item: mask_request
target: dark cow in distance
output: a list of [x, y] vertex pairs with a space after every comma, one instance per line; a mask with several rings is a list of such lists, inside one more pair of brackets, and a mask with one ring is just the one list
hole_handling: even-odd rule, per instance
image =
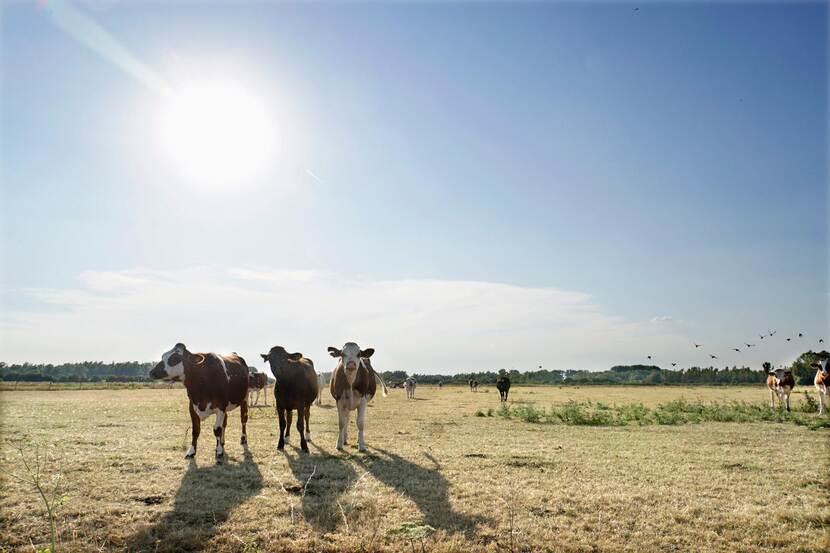
[[469, 382], [469, 386], [471, 391], [477, 391], [478, 387], [479, 384], [477, 380], [470, 379]]
[[249, 371], [244, 359], [236, 354], [224, 356], [213, 353], [190, 353], [184, 344], [178, 343], [170, 350], [162, 355], [162, 360], [149, 372], [152, 379], [183, 383], [187, 391], [192, 428], [192, 443], [184, 458], [193, 458], [196, 453], [197, 443], [200, 433], [201, 421], [215, 413], [214, 433], [216, 440], [216, 459], [220, 464], [224, 456], [225, 430], [227, 423], [227, 413], [240, 406], [242, 430], [241, 445], [247, 445], [246, 425], [248, 417], [247, 397], [249, 377]]
[[496, 381], [496, 387], [500, 394], [500, 399], [502, 402], [506, 402], [508, 397], [508, 393], [511, 385], [510, 380], [507, 376], [503, 375], [498, 377]]
[[315, 371], [311, 360], [303, 357], [302, 353], [288, 353], [282, 346], [273, 346], [267, 354], [261, 354], [262, 358], [270, 364], [272, 372], [276, 380], [274, 391], [276, 406], [280, 429], [280, 436], [277, 448], [283, 450], [285, 442], [289, 437], [292, 418], [292, 410], [297, 410], [297, 429], [300, 436], [300, 444], [302, 451], [309, 452], [307, 440], [311, 440], [309, 424], [311, 406], [318, 394], [318, 377]]
[[371, 347], [362, 351], [356, 343], [348, 342], [340, 349], [332, 347], [328, 348], [330, 355], [339, 360], [330, 379], [330, 392], [337, 405], [339, 421], [339, 435], [335, 449], [342, 450], [347, 441], [347, 434], [350, 412], [357, 409], [358, 444], [358, 451], [367, 451], [364, 436], [365, 415], [368, 402], [373, 398], [377, 390], [377, 380], [381, 384], [383, 396], [387, 396], [387, 388], [380, 376], [374, 371], [369, 358], [373, 355], [375, 350]]

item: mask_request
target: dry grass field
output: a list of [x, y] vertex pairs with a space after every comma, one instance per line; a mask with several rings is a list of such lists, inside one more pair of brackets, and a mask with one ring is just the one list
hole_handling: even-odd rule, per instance
[[[322, 407], [313, 407], [311, 455], [300, 454], [295, 434], [284, 453], [276, 451], [277, 425], [273, 407], [251, 409], [248, 452], [239, 445], [240, 427], [238, 409], [228, 423], [225, 465], [215, 465], [211, 429], [203, 429], [197, 459], [184, 461], [189, 425], [184, 389], [25, 391], [0, 393], [3, 471], [0, 475], [0, 548], [27, 551], [48, 546], [49, 528], [43, 505], [33, 490], [7, 474], [25, 475], [18, 448], [31, 457], [35, 443], [48, 448], [55, 458], [44, 466], [46, 477], [61, 473], [66, 499], [57, 516], [61, 550], [70, 551], [548, 551], [827, 551], [830, 546], [830, 431], [785, 423], [768, 422], [598, 427], [543, 424], [475, 415], [479, 411], [500, 407], [496, 390], [419, 386], [417, 400], [407, 401], [402, 389], [374, 399], [367, 415], [368, 454], [356, 452], [354, 418], [346, 452], [335, 452], [336, 414], [329, 397]], [[545, 407], [572, 399], [654, 405], [682, 397], [691, 401], [767, 401], [764, 388], [586, 387], [540, 387], [511, 389], [511, 402]]]

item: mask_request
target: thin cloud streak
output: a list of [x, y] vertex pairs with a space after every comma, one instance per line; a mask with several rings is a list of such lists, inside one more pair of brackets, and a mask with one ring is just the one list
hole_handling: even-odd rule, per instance
[[644, 350], [657, 354], [686, 347], [689, 338], [657, 330], [647, 322], [631, 322], [603, 312], [588, 294], [551, 288], [532, 288], [500, 283], [427, 279], [371, 280], [326, 273], [249, 267], [233, 268], [200, 267], [174, 271], [140, 269], [121, 271], [86, 271], [79, 276], [80, 287], [69, 289], [27, 289], [25, 294], [40, 305], [39, 309], [6, 314], [1, 347], [5, 361], [59, 362], [73, 360], [151, 360], [180, 340], [196, 350], [237, 351], [255, 365], [258, 354], [277, 344], [313, 357], [323, 371], [328, 368], [325, 347], [351, 340], [378, 349], [378, 368], [438, 372], [507, 368], [528, 369], [537, 367], [605, 369], [616, 363], [639, 362]]

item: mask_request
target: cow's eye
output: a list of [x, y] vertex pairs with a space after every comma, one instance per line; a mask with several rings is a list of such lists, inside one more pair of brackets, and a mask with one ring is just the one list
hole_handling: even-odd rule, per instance
[[181, 363], [181, 356], [177, 353], [172, 354], [168, 359], [168, 365], [173, 366], [177, 365]]

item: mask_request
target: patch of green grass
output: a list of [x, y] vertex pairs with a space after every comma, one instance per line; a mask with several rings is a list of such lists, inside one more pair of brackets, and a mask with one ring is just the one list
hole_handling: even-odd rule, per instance
[[561, 424], [579, 426], [671, 425], [689, 424], [709, 422], [730, 422], [741, 423], [765, 421], [796, 424], [813, 429], [830, 427], [830, 418], [811, 415], [810, 405], [799, 404], [797, 408], [789, 412], [770, 408], [764, 403], [752, 403], [740, 401], [706, 403], [679, 398], [650, 408], [638, 402], [619, 405], [588, 401], [569, 401], [563, 404], [554, 405], [547, 409], [536, 407], [532, 404], [511, 405], [503, 404], [496, 413], [502, 418], [534, 423]]

